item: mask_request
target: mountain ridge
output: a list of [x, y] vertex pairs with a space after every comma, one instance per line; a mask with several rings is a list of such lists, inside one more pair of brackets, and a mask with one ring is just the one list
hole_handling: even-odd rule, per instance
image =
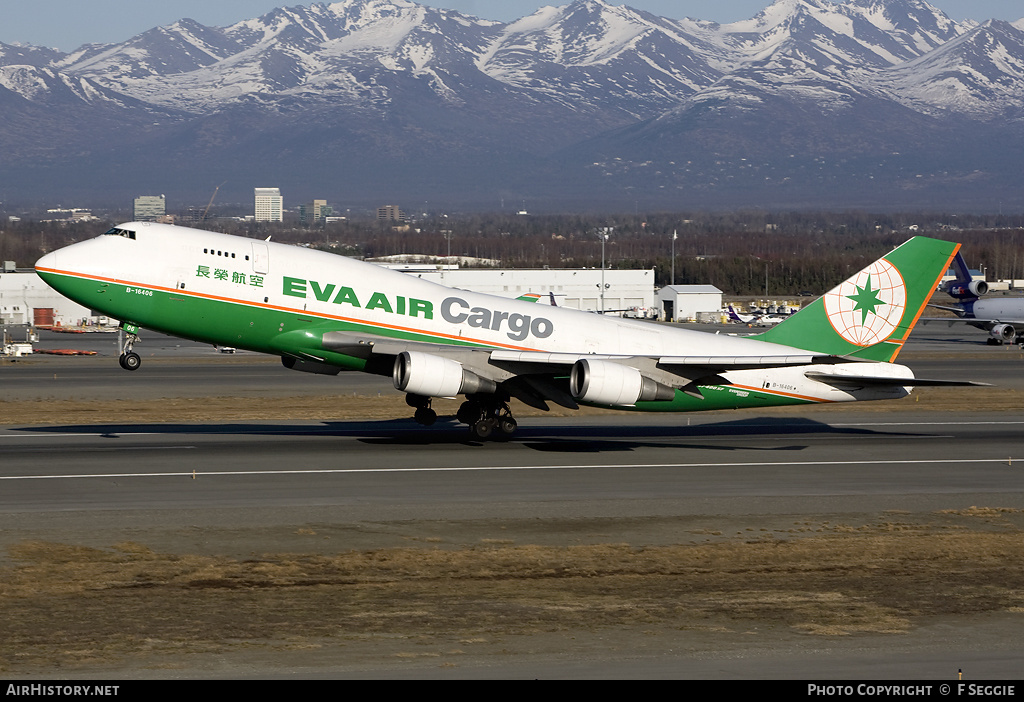
[[[0, 104], [11, 118], [0, 129], [0, 147], [38, 179], [0, 176], [5, 198], [30, 196], [49, 172], [50, 189], [90, 193], [86, 174], [116, 162], [118, 175], [104, 184], [111, 195], [149, 187], [193, 197], [207, 190], [206, 180], [258, 178], [307, 198], [325, 190], [333, 200], [369, 202], [375, 198], [438, 199], [462, 206], [501, 199], [531, 199], [543, 207], [633, 205], [777, 206], [820, 199], [823, 206], [898, 206], [899, 195], [916, 206], [951, 201], [951, 183], [974, 183], [952, 201], [1024, 202], [1018, 175], [985, 165], [992, 154], [1017, 154], [1024, 146], [1012, 127], [1024, 120], [1024, 21], [956, 22], [922, 0], [777, 0], [748, 20], [726, 24], [665, 18], [600, 0], [575, 0], [504, 24], [402, 0], [346, 0], [283, 8], [224, 27], [207, 27], [187, 17], [112, 45], [87, 44], [71, 52], [0, 44]], [[807, 164], [845, 159], [877, 165], [846, 174], [817, 172]], [[54, 135], [49, 141], [31, 138], [42, 109]], [[887, 168], [899, 152], [900, 170], [921, 170], [911, 183]], [[761, 182], [749, 177], [753, 157], [763, 160]], [[729, 171], [681, 166], [717, 162]], [[946, 163], [928, 148], [942, 142]]]

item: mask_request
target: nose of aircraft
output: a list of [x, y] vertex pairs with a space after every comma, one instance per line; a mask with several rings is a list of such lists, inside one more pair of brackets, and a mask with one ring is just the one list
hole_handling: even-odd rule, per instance
[[55, 251], [45, 255], [36, 262], [35, 267], [38, 276], [48, 285], [62, 294], [67, 294], [63, 289], [62, 278], [64, 277], [59, 274], [60, 269], [58, 265], [58, 259], [59, 251]]
[[38, 274], [46, 270], [52, 270], [57, 269], [58, 250], [45, 255], [36, 262], [35, 267]]

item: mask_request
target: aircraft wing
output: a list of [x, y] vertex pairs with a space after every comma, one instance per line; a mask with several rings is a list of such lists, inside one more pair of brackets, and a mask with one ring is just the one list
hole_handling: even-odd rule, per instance
[[[322, 337], [322, 349], [365, 359], [371, 372], [389, 376], [398, 356], [404, 353], [418, 353], [451, 360], [478, 377], [502, 386], [513, 396], [532, 406], [547, 410], [546, 400], [573, 409], [579, 407], [569, 391], [568, 378], [576, 362], [634, 369], [667, 389], [677, 389], [696, 397], [701, 397], [698, 385], [723, 385], [729, 383], [719, 374], [733, 371], [823, 364], [856, 363], [861, 360], [825, 354], [803, 353], [767, 356], [619, 356], [595, 354], [518, 351], [480, 347], [447, 345], [341, 332], [327, 332]], [[324, 359], [311, 354], [305, 360], [323, 363]]]
[[985, 318], [969, 317], [945, 318], [923, 318], [919, 321], [925, 324], [932, 322], [946, 322], [951, 328], [954, 323], [963, 323], [989, 332], [990, 336], [989, 343], [1019, 343], [1022, 336], [1019, 330], [1024, 329], [1024, 320]]
[[459, 346], [402, 340], [369, 334], [356, 334], [345, 332], [329, 332], [324, 334], [322, 344], [325, 349], [365, 358], [373, 354], [395, 355], [408, 350], [417, 350], [442, 355], [450, 353], [457, 358], [465, 358], [467, 353], [473, 355], [486, 354], [489, 359], [498, 362], [524, 364], [530, 366], [546, 366], [569, 367], [582, 358], [627, 361], [633, 359], [649, 359], [666, 366], [714, 368], [721, 371], [828, 363], [859, 362], [859, 359], [852, 359], [826, 354], [805, 353], [765, 356], [622, 356], [575, 353], [556, 353], [533, 351], [516, 351], [483, 347]]
[[727, 385], [730, 383], [720, 374], [731, 371], [775, 368], [832, 363], [856, 362], [849, 359], [823, 354], [802, 354], [771, 356], [712, 356], [605, 356], [590, 354], [548, 354], [533, 352], [492, 351], [490, 357], [492, 363], [517, 365], [526, 377], [539, 371], [566, 376], [578, 361], [615, 364], [634, 369], [654, 381], [668, 388], [679, 389], [690, 396], [702, 398], [699, 385]]
[[[947, 306], [929, 303], [927, 306], [954, 313], [959, 318], [965, 318], [966, 312], [963, 308], [959, 307]], [[918, 321], [945, 321], [950, 318], [923, 318]]]

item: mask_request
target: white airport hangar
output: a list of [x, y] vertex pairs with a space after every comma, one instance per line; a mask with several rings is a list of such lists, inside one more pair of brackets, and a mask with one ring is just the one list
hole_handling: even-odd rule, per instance
[[624, 313], [628, 316], [655, 317], [654, 270], [580, 269], [526, 269], [458, 268], [454, 266], [412, 264], [387, 266], [414, 276], [455, 288], [513, 298], [532, 293], [543, 296], [539, 304], [548, 304], [550, 293], [554, 295], [557, 306], [596, 312], [603, 310], [615, 314]]
[[15, 268], [14, 263], [9, 261], [0, 266], [0, 323], [13, 325], [68, 326], [79, 326], [95, 319], [91, 310], [60, 295], [40, 279], [33, 269]]
[[720, 321], [721, 313], [723, 292], [713, 285], [669, 285], [660, 289], [657, 296], [658, 304], [663, 313], [658, 318], [668, 321], [689, 321], [712, 322]]

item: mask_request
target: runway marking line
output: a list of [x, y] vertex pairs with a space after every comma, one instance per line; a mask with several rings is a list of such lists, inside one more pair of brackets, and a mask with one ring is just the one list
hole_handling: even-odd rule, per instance
[[1012, 463], [1023, 459], [1016, 457], [1003, 457], [987, 459], [938, 459], [831, 461], [769, 462], [702, 463], [624, 464], [558, 465], [466, 467], [311, 469], [281, 470], [207, 471], [140, 473], [74, 474], [23, 476], [0, 476], [0, 480], [90, 479], [165, 477], [233, 476], [298, 475], [459, 472], [469, 472], [596, 469], [637, 468], [760, 467], [875, 465], [901, 465], [970, 464]]

